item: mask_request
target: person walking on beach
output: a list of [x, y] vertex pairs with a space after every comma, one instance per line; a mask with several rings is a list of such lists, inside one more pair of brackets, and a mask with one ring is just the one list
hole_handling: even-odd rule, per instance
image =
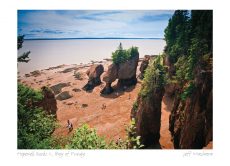
[[67, 119], [67, 124], [66, 129], [67, 127], [70, 133], [73, 129], [73, 124], [68, 120]]
[[102, 110], [106, 109], [106, 104], [103, 103], [101, 108]]

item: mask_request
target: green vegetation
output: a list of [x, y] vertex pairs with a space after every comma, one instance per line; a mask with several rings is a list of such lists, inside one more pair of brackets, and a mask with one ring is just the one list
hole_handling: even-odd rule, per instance
[[[17, 143], [18, 149], [49, 149], [54, 148], [53, 144], [55, 139], [51, 137], [51, 133], [52, 134], [56, 126], [55, 118], [51, 115], [47, 115], [44, 110], [43, 110], [38, 106], [44, 97], [41, 91], [37, 91], [30, 88], [18, 82], [18, 99], [17, 106], [18, 110], [17, 119]], [[29, 58], [30, 51], [22, 53], [24, 54], [18, 56], [17, 61], [22, 62], [28, 63], [30, 59]], [[17, 43], [17, 48], [18, 50], [23, 47], [24, 37], [23, 35], [18, 36]], [[43, 91], [44, 90], [49, 90], [49, 88], [44, 87]]]
[[[26, 52], [25, 51], [22, 55], [18, 56], [17, 61], [19, 62], [23, 62], [27, 63], [31, 60], [29, 58], [30, 51]], [[22, 48], [24, 40], [24, 35], [19, 35], [17, 39], [17, 48], [18, 50]]]
[[146, 97], [150, 95], [156, 88], [160, 88], [164, 87], [166, 80], [165, 70], [163, 64], [162, 60], [162, 56], [160, 54], [158, 57], [153, 60], [151, 60], [145, 72], [144, 76], [143, 85], [141, 90], [140, 93], [142, 97]]
[[127, 50], [123, 49], [122, 44], [120, 43], [117, 50], [116, 51], [112, 53], [112, 59], [113, 63], [118, 64], [123, 63], [130, 59], [131, 59], [139, 54], [138, 49], [138, 47], [132, 47]]
[[65, 147], [68, 149], [106, 149], [108, 148], [106, 142], [104, 138], [97, 135], [96, 130], [94, 129], [89, 128], [89, 126], [85, 124], [86, 125], [83, 125], [74, 131], [74, 133], [71, 139], [69, 144]]
[[[194, 68], [202, 67], [202, 61], [203, 57], [212, 54], [212, 33], [213, 27], [212, 22], [213, 24], [212, 18], [213, 12], [210, 10], [192, 10], [190, 14], [188, 11], [181, 10], [177, 10], [169, 21], [167, 28], [165, 30], [165, 38], [167, 46], [165, 48], [165, 52], [168, 57], [170, 61], [175, 67], [175, 74], [171, 77], [183, 87], [183, 91], [181, 95], [181, 99], [184, 100], [191, 95], [195, 87], [194, 81], [194, 77], [197, 70]], [[212, 59], [211, 55], [208, 59]]]
[[54, 117], [50, 115], [47, 115], [42, 109], [37, 106], [40, 101], [41, 101], [43, 97], [42, 92], [34, 90], [21, 84], [18, 84], [18, 139], [18, 148], [21, 149], [48, 149], [52, 148], [52, 144], [53, 140], [51, 137], [51, 135], [54, 130], [56, 125]]
[[136, 123], [134, 118], [132, 118], [132, 119], [129, 126], [127, 127], [126, 132], [128, 133], [127, 146], [129, 148], [135, 149], [139, 149], [145, 146], [141, 144], [140, 139], [141, 137], [140, 136], [136, 136]]
[[136, 138], [134, 128], [135, 122], [132, 120], [130, 125], [128, 126], [126, 131], [128, 132], [129, 136], [126, 140], [122, 140], [120, 139], [115, 142], [114, 141], [106, 142], [104, 137], [99, 136], [94, 128], [90, 128], [87, 124], [85, 124], [75, 130], [73, 136], [69, 139], [69, 143], [66, 146], [67, 149], [126, 149], [130, 148], [134, 149], [141, 148], [142, 146], [140, 143], [140, 136], [137, 137]]
[[[127, 128], [127, 138], [124, 140], [119, 139], [116, 143], [115, 141], [106, 142], [105, 138], [98, 135], [95, 129], [91, 128], [86, 124], [76, 129], [71, 137], [56, 137], [52, 136], [53, 131], [57, 125], [54, 116], [45, 114], [45, 111], [38, 107], [39, 103], [43, 100], [43, 95], [41, 91], [37, 91], [25, 86], [21, 84], [18, 84], [18, 149], [60, 149], [64, 148], [69, 149], [135, 149], [143, 147], [140, 143], [140, 137], [135, 135], [135, 121], [132, 120], [130, 125]], [[44, 87], [43, 90], [51, 90]]]
[[138, 104], [136, 100], [133, 104], [133, 108], [135, 112], [136, 112], [138, 108]]
[[184, 91], [181, 95], [181, 99], [184, 101], [187, 97], [191, 95], [195, 87], [194, 83], [192, 82], [189, 83], [189, 84], [185, 86]]
[[83, 74], [80, 72], [74, 71], [74, 75], [73, 76], [78, 80], [82, 80], [83, 78]]
[[175, 64], [176, 72], [175, 77], [178, 83], [180, 83], [180, 85], [183, 85], [186, 81], [191, 80], [193, 79], [193, 75], [192, 70], [194, 66], [192, 65], [195, 63], [191, 63], [192, 61], [191, 56], [187, 57], [185, 56], [181, 56], [181, 58], [180, 56]]
[[169, 55], [170, 55], [170, 60], [173, 64], [174, 63], [176, 62], [178, 57], [182, 55], [186, 55], [188, 51], [189, 45], [190, 31], [190, 24], [189, 20], [188, 11], [181, 10], [177, 10], [169, 21], [167, 28], [165, 30], [165, 38], [167, 45], [165, 48], [165, 52]]

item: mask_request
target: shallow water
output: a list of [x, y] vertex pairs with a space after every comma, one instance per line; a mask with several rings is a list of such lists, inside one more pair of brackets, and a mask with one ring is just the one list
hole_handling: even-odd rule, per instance
[[100, 61], [106, 58], [111, 58], [112, 52], [116, 50], [120, 42], [122, 43], [124, 50], [132, 46], [137, 46], [139, 49], [140, 57], [143, 57], [145, 55], [157, 55], [163, 52], [164, 46], [166, 45], [164, 40], [160, 39], [73, 39], [69, 40], [25, 40], [23, 44], [23, 48], [18, 51], [19, 56], [23, 52], [27, 51], [31, 51], [29, 56], [31, 60], [27, 63], [18, 63], [18, 70], [20, 74], [24, 74], [36, 70], [44, 69], [46, 68], [63, 64], [73, 64], [88, 63], [92, 60], [96, 61]]

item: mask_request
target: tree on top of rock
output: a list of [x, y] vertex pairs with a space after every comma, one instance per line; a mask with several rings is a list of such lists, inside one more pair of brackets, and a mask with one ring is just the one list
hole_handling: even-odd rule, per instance
[[121, 41], [118, 47], [118, 50], [121, 51], [123, 51], [123, 47]]
[[139, 47], [131, 47], [131, 48], [127, 50], [123, 49], [122, 43], [120, 43], [116, 51], [112, 53], [112, 60], [114, 64], [118, 64], [123, 63], [130, 59], [131, 59], [135, 56], [139, 55], [138, 48]]

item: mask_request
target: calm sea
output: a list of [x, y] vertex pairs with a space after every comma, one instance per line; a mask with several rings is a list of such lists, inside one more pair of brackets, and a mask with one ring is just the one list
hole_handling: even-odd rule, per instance
[[124, 49], [128, 48], [132, 46], [135, 46], [139, 48], [140, 57], [144, 57], [144, 55], [157, 55], [163, 52], [164, 47], [166, 43], [161, 39], [73, 39], [69, 40], [25, 40], [23, 44], [23, 48], [18, 51], [18, 55], [26, 51], [31, 51], [29, 56], [31, 60], [27, 63], [18, 63], [18, 71], [23, 74], [36, 70], [44, 69], [50, 67], [57, 66], [63, 64], [73, 64], [88, 63], [92, 60], [96, 61], [100, 61], [106, 58], [111, 58], [112, 52], [116, 50], [116, 49], [121, 41]]

